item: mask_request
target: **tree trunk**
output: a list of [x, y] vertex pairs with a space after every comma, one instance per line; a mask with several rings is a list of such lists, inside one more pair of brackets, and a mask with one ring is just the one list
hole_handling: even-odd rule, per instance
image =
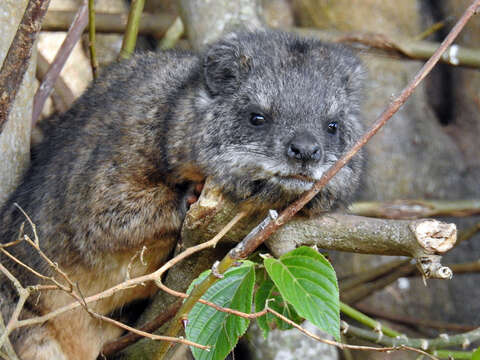
[[[35, 79], [35, 69], [36, 63], [34, 56], [24, 77], [22, 85], [17, 95], [12, 109], [9, 115], [8, 120], [0, 136], [0, 204], [4, 202], [10, 193], [15, 187], [29, 163], [30, 155], [30, 142], [32, 105], [34, 92], [36, 88]], [[2, 30], [2, 36], [0, 36], [0, 64], [4, 60], [23, 14], [28, 0], [9, 0], [0, 2], [0, 27]]]

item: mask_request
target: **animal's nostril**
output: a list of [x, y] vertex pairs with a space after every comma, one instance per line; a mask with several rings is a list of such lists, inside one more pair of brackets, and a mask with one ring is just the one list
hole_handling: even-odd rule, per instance
[[294, 158], [300, 159], [302, 155], [302, 151], [299, 147], [299, 146], [293, 143], [291, 143], [288, 149], [287, 153], [289, 157]]
[[321, 147], [320, 146], [316, 146], [313, 150], [312, 155], [312, 159], [316, 161], [322, 160], [321, 159], [323, 155], [323, 152]]
[[310, 133], [300, 133], [295, 136], [290, 142], [287, 146], [287, 156], [290, 158], [302, 161], [304, 162], [309, 161], [320, 161], [323, 156], [323, 151], [321, 146], [316, 140]]

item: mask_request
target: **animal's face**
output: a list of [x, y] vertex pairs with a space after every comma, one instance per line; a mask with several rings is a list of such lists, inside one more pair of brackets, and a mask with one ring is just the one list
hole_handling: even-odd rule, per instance
[[[274, 203], [289, 202], [311, 187], [357, 138], [362, 129], [359, 117], [359, 83], [361, 75], [361, 65], [349, 50], [311, 40], [302, 40], [287, 34], [275, 32], [266, 32], [233, 36], [214, 46], [207, 54], [205, 74], [210, 99], [206, 125], [210, 135], [204, 140], [212, 145], [205, 159], [214, 169], [222, 169], [217, 179], [225, 189], [240, 200], [256, 194], [263, 200]], [[336, 200], [346, 200], [356, 187], [361, 169], [358, 159], [343, 169], [330, 183], [323, 195], [322, 207], [326, 209], [331, 207]]]

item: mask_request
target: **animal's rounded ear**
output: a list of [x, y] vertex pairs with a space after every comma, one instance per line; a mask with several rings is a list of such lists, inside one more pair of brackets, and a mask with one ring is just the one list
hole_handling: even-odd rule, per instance
[[360, 61], [357, 57], [352, 57], [349, 66], [350, 72], [342, 77], [342, 82], [348, 94], [361, 94], [364, 87], [366, 76], [366, 71], [364, 67]]
[[242, 53], [240, 46], [233, 35], [212, 45], [206, 52], [204, 56], [204, 76], [207, 88], [212, 96], [220, 94], [230, 94], [236, 91], [243, 77], [250, 69], [250, 58]]

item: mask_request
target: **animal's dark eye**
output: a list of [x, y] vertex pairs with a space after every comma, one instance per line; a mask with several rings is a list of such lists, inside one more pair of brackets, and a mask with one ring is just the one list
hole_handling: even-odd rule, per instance
[[250, 119], [250, 123], [254, 126], [262, 126], [266, 124], [266, 119], [263, 115], [257, 114], [253, 113], [255, 114], [251, 114]]
[[332, 134], [335, 134], [337, 131], [339, 126], [337, 121], [332, 121], [328, 123], [327, 127], [327, 131]]

